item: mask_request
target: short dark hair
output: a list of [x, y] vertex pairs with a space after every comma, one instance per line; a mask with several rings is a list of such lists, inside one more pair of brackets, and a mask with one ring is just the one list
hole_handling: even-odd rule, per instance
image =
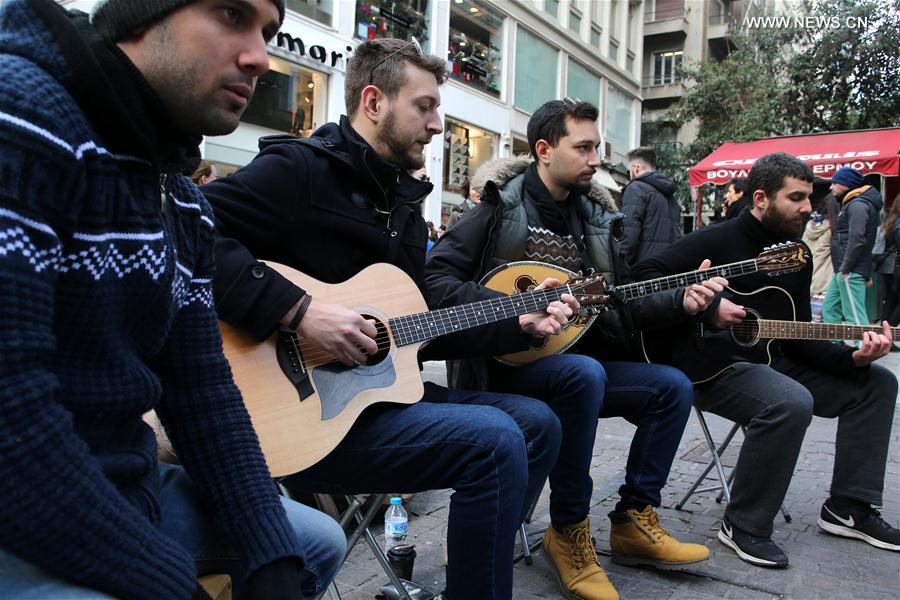
[[746, 194], [749, 189], [749, 183], [747, 178], [733, 178], [728, 184], [733, 187], [736, 194], [737, 193]]
[[548, 142], [552, 147], [556, 146], [561, 138], [568, 134], [566, 123], [566, 117], [579, 120], [597, 121], [599, 111], [595, 106], [588, 102], [566, 98], [565, 100], [555, 100], [549, 101], [540, 106], [532, 115], [527, 126], [527, 137], [532, 156], [536, 159], [536, 143], [542, 139]]
[[655, 151], [650, 147], [643, 146], [634, 149], [627, 153], [626, 158], [629, 162], [635, 160], [645, 163], [651, 170], [656, 170], [657, 166], [657, 156]]
[[768, 198], [773, 198], [779, 189], [783, 188], [785, 178], [792, 177], [813, 184], [814, 178], [811, 168], [795, 157], [783, 152], [776, 152], [757, 159], [753, 164], [748, 176], [748, 190], [751, 194], [757, 190], [762, 189]]
[[362, 90], [368, 85], [375, 85], [390, 98], [395, 98], [399, 91], [407, 82], [405, 67], [407, 62], [424, 69], [433, 74], [439, 86], [444, 83], [448, 76], [445, 60], [437, 56], [420, 54], [416, 47], [411, 43], [401, 39], [391, 38], [384, 38], [367, 41], [357, 47], [348, 63], [345, 76], [345, 104], [348, 117], [352, 118], [359, 108]]

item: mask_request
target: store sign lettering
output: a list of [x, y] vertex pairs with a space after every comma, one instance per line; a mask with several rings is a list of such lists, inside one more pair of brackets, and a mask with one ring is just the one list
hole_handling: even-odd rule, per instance
[[[802, 161], [828, 159], [841, 159], [870, 157], [879, 156], [880, 150], [868, 150], [866, 151], [850, 151], [842, 153], [806, 154], [795, 157]], [[735, 159], [723, 160], [712, 163], [715, 167], [738, 166], [748, 166], [753, 164], [758, 158], [748, 158], [746, 159]]]
[[[279, 32], [276, 37], [276, 45], [280, 48], [288, 51], [301, 57], [308, 56], [312, 59], [320, 62], [327, 65], [329, 61], [329, 54], [325, 47], [321, 45], [315, 45], [309, 46], [308, 51], [306, 46], [302, 39], [283, 32]], [[330, 53], [330, 67], [336, 67], [340, 59], [346, 60], [345, 54], [332, 50]], [[348, 55], [354, 50], [349, 44], [345, 49]]]
[[[811, 166], [813, 173], [817, 176], [825, 176], [836, 172], [839, 168], [846, 167], [851, 167], [864, 173], [873, 171], [878, 161], [851, 161], [853, 162], [819, 164]], [[748, 175], [748, 171], [744, 169], [739, 170], [735, 169], [720, 169], [706, 171], [706, 179], [711, 181], [732, 178], [746, 178]]]

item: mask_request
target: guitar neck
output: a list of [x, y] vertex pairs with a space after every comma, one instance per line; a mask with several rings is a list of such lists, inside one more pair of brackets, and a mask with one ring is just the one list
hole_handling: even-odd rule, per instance
[[661, 292], [697, 284], [716, 276], [728, 278], [754, 273], [759, 270], [757, 258], [705, 269], [617, 286], [616, 289], [626, 301], [635, 299]]
[[560, 300], [561, 295], [565, 293], [573, 293], [568, 285], [561, 285], [555, 288], [546, 289], [500, 297], [452, 307], [397, 317], [389, 320], [389, 326], [395, 338], [395, 343], [399, 346], [426, 341], [450, 333], [462, 331], [475, 327], [496, 322], [531, 312], [544, 310], [550, 303]]
[[[873, 326], [827, 323], [821, 323], [775, 320], [761, 319], [756, 322], [759, 329], [758, 337], [766, 339], [795, 339], [818, 340], [858, 340], [863, 338], [866, 332], [882, 333], [882, 326], [871, 325]], [[895, 339], [900, 335], [900, 327], [891, 327], [892, 334]]]

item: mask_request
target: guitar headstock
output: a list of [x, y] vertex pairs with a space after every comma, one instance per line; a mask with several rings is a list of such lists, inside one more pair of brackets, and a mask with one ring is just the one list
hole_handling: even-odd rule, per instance
[[758, 256], [756, 260], [758, 270], [774, 276], [786, 273], [795, 272], [803, 268], [809, 260], [805, 245], [797, 242], [784, 242], [766, 247]]
[[571, 289], [572, 293], [578, 301], [582, 307], [597, 305], [604, 305], [611, 301], [608, 291], [608, 287], [604, 275], [597, 273], [592, 274], [569, 279], [566, 285]]

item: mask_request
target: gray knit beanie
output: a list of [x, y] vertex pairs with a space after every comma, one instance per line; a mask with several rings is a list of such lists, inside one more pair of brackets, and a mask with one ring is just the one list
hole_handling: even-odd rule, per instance
[[[91, 14], [91, 21], [93, 25], [104, 38], [113, 41], [117, 41], [139, 28], [150, 24], [161, 19], [170, 12], [193, 1], [194, 0], [101, 0], [95, 6]], [[279, 10], [280, 22], [284, 20], [284, 0], [272, 0]]]

